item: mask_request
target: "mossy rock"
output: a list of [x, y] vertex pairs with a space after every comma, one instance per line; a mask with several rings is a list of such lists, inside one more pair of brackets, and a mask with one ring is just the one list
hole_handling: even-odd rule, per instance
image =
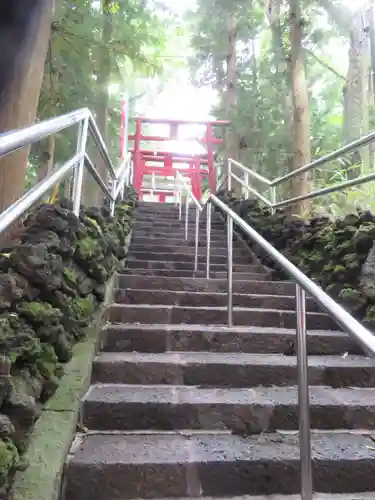
[[59, 322], [62, 316], [62, 313], [59, 309], [52, 307], [52, 305], [46, 302], [38, 301], [33, 301], [31, 302], [23, 302], [17, 305], [17, 312], [29, 322], [33, 325], [45, 325], [43, 326], [55, 325]]
[[9, 476], [11, 472], [15, 472], [20, 461], [18, 451], [16, 447], [10, 439], [4, 438], [6, 439], [0, 439], [0, 486], [2, 487], [7, 484]]

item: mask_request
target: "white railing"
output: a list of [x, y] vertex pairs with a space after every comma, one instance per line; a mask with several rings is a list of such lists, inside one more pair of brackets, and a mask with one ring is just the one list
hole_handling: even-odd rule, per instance
[[[86, 168], [101, 189], [110, 200], [111, 213], [113, 213], [116, 199], [123, 194], [124, 186], [130, 184], [132, 172], [132, 162], [130, 152], [125, 158], [119, 168], [115, 171], [104, 142], [99, 131], [92, 114], [89, 109], [84, 108], [55, 118], [38, 123], [22, 129], [9, 132], [0, 136], [0, 157], [5, 156], [21, 148], [39, 141], [49, 136], [78, 125], [78, 130], [76, 146], [76, 151], [70, 159], [41, 181], [7, 209], [0, 214], [0, 234], [4, 231], [30, 208], [38, 200], [57, 184], [73, 174], [73, 187], [70, 194], [74, 212], [78, 217], [81, 206], [84, 168]], [[87, 140], [90, 133], [105, 163], [109, 178], [103, 180], [86, 152]]]

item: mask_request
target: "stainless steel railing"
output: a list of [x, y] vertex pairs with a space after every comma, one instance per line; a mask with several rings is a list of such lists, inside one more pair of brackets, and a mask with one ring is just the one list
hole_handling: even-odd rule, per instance
[[241, 218], [215, 195], [211, 194], [207, 203], [207, 217], [206, 266], [206, 274], [209, 278], [210, 256], [211, 219], [212, 205], [216, 206], [227, 218], [227, 258], [228, 264], [227, 281], [227, 301], [228, 327], [233, 326], [233, 225], [235, 224], [243, 230], [251, 240], [260, 246], [263, 250], [296, 284], [296, 331], [298, 386], [299, 425], [300, 458], [301, 462], [301, 500], [312, 500], [313, 495], [311, 451], [309, 405], [308, 364], [306, 322], [306, 294], [312, 297], [319, 306], [328, 313], [353, 340], [371, 357], [375, 357], [375, 337], [329, 296], [316, 284], [305, 275]]
[[[310, 424], [307, 339], [306, 316], [306, 294], [313, 298], [316, 302], [370, 357], [375, 357], [375, 338], [372, 333], [351, 316], [346, 310], [337, 303], [315, 283], [304, 274], [237, 214], [217, 197], [211, 193], [204, 207], [196, 200], [184, 179], [178, 174], [180, 182], [176, 184], [176, 199], [180, 206], [179, 216], [181, 220], [182, 194], [182, 187], [186, 194], [185, 229], [188, 223], [188, 207], [190, 198], [196, 204], [199, 215], [206, 209], [206, 277], [210, 279], [211, 228], [213, 205], [227, 217], [227, 321], [228, 327], [233, 327], [233, 230], [234, 224], [241, 228], [251, 240], [260, 246], [263, 250], [296, 284], [296, 343], [298, 388], [299, 426], [299, 436], [301, 471], [301, 500], [313, 500], [313, 492]], [[196, 218], [195, 235], [196, 239], [194, 272], [197, 272], [199, 227], [200, 217]], [[255, 179], [260, 180], [272, 188], [276, 185], [243, 166], [243, 170], [248, 170]], [[233, 174], [229, 166], [228, 179], [228, 188], [230, 188], [230, 178], [241, 180]], [[274, 210], [278, 204], [264, 200]], [[340, 185], [354, 185], [357, 180], [353, 180]], [[323, 193], [332, 192], [332, 188], [325, 188]], [[346, 153], [351, 150], [348, 146], [344, 149]], [[230, 160], [229, 165], [238, 163]], [[252, 193], [254, 191], [244, 184]], [[370, 177], [365, 175], [362, 179]], [[187, 240], [187, 228], [185, 234]], [[370, 174], [373, 179], [374, 174]]]
[[[181, 221], [182, 215], [183, 196], [185, 199], [185, 240], [188, 240], [189, 222], [189, 205], [191, 201], [195, 204], [196, 209], [195, 216], [195, 244], [194, 273], [196, 273], [198, 269], [199, 243], [199, 235], [200, 217], [203, 207], [193, 194], [191, 189], [181, 174], [177, 170], [175, 180], [175, 190], [174, 195], [175, 203], [179, 205], [179, 218]], [[182, 195], [184, 190], [184, 196]]]
[[[71, 199], [73, 203], [73, 211], [78, 217], [82, 198], [83, 176], [84, 167], [88, 170], [100, 188], [110, 200], [111, 210], [113, 214], [116, 199], [123, 194], [124, 186], [130, 183], [132, 168], [131, 154], [127, 155], [116, 172], [114, 168], [105, 145], [92, 114], [89, 109], [85, 108], [23, 128], [0, 135], [0, 157], [5, 156], [21, 148], [39, 141], [58, 132], [65, 130], [73, 126], [78, 125], [76, 152], [69, 160], [41, 181], [7, 209], [0, 214], [0, 234], [4, 231], [21, 216], [38, 200], [58, 183], [73, 173], [73, 187], [71, 191]], [[90, 133], [105, 163], [109, 179], [102, 179], [86, 152], [87, 142]]]
[[[289, 206], [301, 201], [318, 197], [359, 185], [375, 180], [375, 173], [360, 176], [354, 179], [338, 183], [332, 186], [315, 190], [297, 197], [291, 198], [277, 202], [277, 187], [294, 177], [313, 170], [324, 165], [375, 141], [375, 131], [329, 154], [323, 156], [314, 160], [308, 164], [273, 180], [269, 180], [252, 169], [233, 159], [228, 159], [228, 189], [232, 189], [232, 180], [234, 180], [244, 187], [247, 193], [250, 193], [271, 208], [272, 211]], [[250, 179], [253, 179], [267, 187], [270, 190], [269, 199], [264, 196], [256, 189], [250, 185]], [[233, 165], [244, 172], [244, 179], [239, 178], [233, 171]]]

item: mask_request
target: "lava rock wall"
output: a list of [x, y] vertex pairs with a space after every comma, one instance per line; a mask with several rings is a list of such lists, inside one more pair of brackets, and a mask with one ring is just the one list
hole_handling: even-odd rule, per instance
[[24, 227], [18, 244], [11, 249], [0, 252], [0, 499], [4, 495], [15, 471], [28, 466], [23, 461], [22, 456], [27, 447], [29, 437], [42, 406], [55, 391], [64, 370], [64, 364], [71, 359], [73, 345], [83, 339], [86, 330], [103, 300], [107, 281], [120, 267], [120, 262], [124, 259], [126, 237], [130, 233], [137, 196], [131, 187], [125, 190], [124, 200], [116, 204], [115, 217], [111, 216], [108, 207], [96, 208], [83, 208], [78, 219], [67, 204], [52, 205], [48, 204], [40, 205], [29, 214], [23, 223]]
[[[330, 296], [336, 300], [369, 329], [375, 330], [375, 217], [370, 211], [359, 211], [334, 220], [324, 217], [316, 217], [307, 221], [288, 215], [286, 211], [281, 209], [272, 214], [270, 209], [254, 199], [244, 200], [237, 200], [232, 192], [221, 191], [216, 195], [226, 203], [252, 227], [309, 277], [319, 284]], [[263, 264], [272, 270], [273, 279], [289, 279], [265, 253], [258, 245], [253, 243], [240, 228], [235, 228], [240, 234]]]

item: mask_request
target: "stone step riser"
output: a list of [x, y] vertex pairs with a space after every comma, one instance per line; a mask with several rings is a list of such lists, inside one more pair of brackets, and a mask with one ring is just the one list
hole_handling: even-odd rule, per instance
[[[152, 223], [148, 224], [142, 223], [135, 221], [132, 227], [136, 230], [147, 231], [152, 231], [154, 230], [162, 232], [184, 232], [186, 227], [184, 223], [180, 222], [173, 224], [160, 224], [156, 221]], [[211, 235], [215, 235], [219, 234], [225, 236], [226, 236], [226, 230], [224, 225], [215, 224], [211, 226]], [[188, 223], [189, 232], [195, 232], [195, 222]], [[200, 232], [206, 236], [206, 225], [203, 224], [199, 225]]]
[[[229, 430], [236, 434], [252, 435], [267, 432], [274, 432], [278, 429], [289, 430], [298, 430], [299, 426], [298, 412], [298, 403], [286, 403], [281, 406], [278, 402], [260, 403], [254, 404], [250, 403], [242, 404], [228, 402], [224, 404], [200, 401], [183, 404], [175, 403], [171, 400], [167, 402], [143, 402], [121, 401], [116, 402], [100, 401], [101, 394], [97, 394], [97, 400], [94, 396], [84, 402], [82, 412], [82, 420], [85, 427], [95, 430], [148, 430], [169, 431], [181, 429], [206, 430]], [[328, 405], [310, 404], [310, 422], [313, 429], [333, 430], [337, 428], [346, 429], [358, 428], [363, 429], [375, 429], [375, 405], [346, 407], [344, 402]]]
[[[158, 277], [192, 278], [194, 274], [195, 278], [206, 278], [206, 273], [205, 266], [203, 265], [198, 267], [197, 273], [192, 270], [177, 270], [155, 269], [146, 269], [138, 268], [125, 269], [121, 272], [124, 274], [133, 274], [141, 276]], [[263, 281], [267, 279], [267, 275], [265, 274], [239, 272], [233, 271], [233, 280], [237, 280], [242, 281], [246, 280], [251, 281]], [[210, 277], [213, 279], [217, 279], [222, 280], [227, 278], [227, 271], [210, 271]]]
[[[136, 498], [175, 498], [234, 497], [243, 495], [300, 494], [300, 463], [297, 436], [283, 438], [274, 433], [268, 436], [243, 439], [236, 436], [206, 437], [167, 436], [163, 439], [155, 439], [151, 436], [89, 436], [77, 456], [66, 465], [65, 498], [100, 500], [122, 500]], [[313, 444], [313, 478], [314, 490], [325, 493], [369, 492], [375, 490], [375, 457], [365, 446], [371, 447], [371, 440], [361, 437], [351, 451], [352, 440], [342, 440], [342, 444], [330, 447], [330, 437], [324, 437]], [[87, 458], [93, 453], [92, 463]]]
[[[190, 259], [190, 262], [176, 261], [169, 260], [167, 261], [140, 260], [129, 257], [126, 262], [126, 266], [128, 270], [136, 269], [178, 271], [194, 271], [194, 258]], [[244, 273], [248, 272], [251, 273], [258, 274], [259, 268], [254, 269], [254, 268], [251, 264], [243, 265], [235, 263], [233, 265], [233, 272]], [[227, 272], [227, 265], [224, 263], [210, 263], [210, 269], [213, 273], [220, 272]], [[200, 259], [198, 269], [203, 270], [206, 268], [204, 259]]]
[[[189, 232], [187, 240], [185, 237], [185, 232], [178, 232], [169, 233], [163, 232], [152, 232], [148, 233], [143, 231], [134, 231], [132, 241], [140, 239], [140, 238], [148, 240], [150, 246], [152, 246], [154, 241], [159, 240], [164, 240], [164, 243], [168, 243], [171, 244], [171, 240], [179, 240], [181, 246], [182, 244], [186, 245], [186, 242], [194, 244], [195, 240], [195, 232]], [[211, 239], [211, 246], [218, 246], [222, 248], [227, 248], [226, 239], [224, 235], [214, 235]], [[200, 246], [206, 246], [206, 239], [203, 235], [199, 237]]]
[[[297, 371], [295, 357], [289, 364], [279, 365], [266, 364], [260, 365], [243, 364], [243, 365], [215, 362], [205, 364], [192, 361], [179, 363], [157, 362], [157, 354], [154, 362], [108, 361], [98, 358], [93, 362], [92, 383], [131, 384], [145, 385], [162, 384], [208, 387], [227, 387], [236, 388], [261, 386], [265, 387], [280, 386], [278, 387], [297, 385]], [[332, 367], [328, 366], [309, 366], [308, 373], [309, 384], [316, 386], [322, 385], [336, 387], [375, 387], [375, 368], [351, 366], [336, 366]], [[286, 357], [288, 361], [292, 357]]]
[[[185, 228], [184, 226], [164, 228], [162, 227], [158, 227], [154, 224], [148, 227], [142, 226], [137, 226], [135, 223], [132, 228], [135, 234], [144, 233], [147, 237], [151, 237], [154, 235], [161, 234], [167, 237], [173, 237], [178, 238], [182, 235], [185, 236]], [[226, 232], [222, 229], [215, 229], [211, 231], [210, 239], [214, 240], [218, 238], [221, 239], [226, 240]], [[188, 233], [191, 237], [195, 237], [195, 226], [188, 226]], [[201, 231], [199, 234], [199, 239], [206, 239], [206, 231]]]
[[[133, 251], [130, 247], [128, 254], [127, 261], [138, 262], [164, 262], [165, 265], [169, 262], [173, 262], [175, 265], [179, 263], [194, 263], [195, 259], [194, 253], [186, 254], [185, 255], [171, 252], [162, 254], [158, 253], [152, 254], [148, 254], [141, 252]], [[251, 257], [234, 256], [233, 258], [233, 263], [242, 266], [250, 266], [253, 270], [253, 272], [258, 272], [260, 273], [265, 272], [266, 268], [257, 264], [253, 265]], [[210, 255], [210, 265], [227, 265], [227, 259], [225, 256], [217, 255]], [[206, 265], [206, 257], [205, 253], [202, 249], [198, 249], [198, 260], [199, 264]]]
[[[140, 304], [180, 306], [209, 307], [226, 307], [227, 303], [227, 294], [210, 294], [190, 292], [176, 292], [160, 290], [122, 289], [117, 289], [115, 295], [115, 299], [117, 303], [130, 304]], [[284, 310], [291, 310], [295, 309], [296, 301], [294, 297], [284, 296], [251, 295], [242, 294], [233, 294], [233, 303], [234, 307], [241, 307], [260, 308]], [[311, 300], [307, 300], [307, 310], [311, 312], [319, 312], [317, 305]]]
[[[227, 325], [228, 315], [226, 309], [214, 309], [179, 307], [160, 306], [148, 307], [141, 307], [121, 305], [114, 305], [108, 308], [107, 320], [111, 322], [120, 323], [163, 324], [218, 325]], [[262, 309], [244, 310], [233, 310], [233, 324], [238, 326], [275, 327], [292, 329], [296, 327], [296, 313], [293, 311], [282, 311]], [[321, 330], [339, 329], [330, 317], [324, 314], [316, 313], [307, 313], [306, 318], [307, 328]]]
[[[139, 275], [126, 273], [118, 275], [118, 288], [132, 288], [136, 289], [143, 288], [155, 290], [190, 291], [199, 292], [226, 293], [228, 284], [226, 278], [222, 279], [195, 279], [191, 277], [180, 278], [164, 276], [151, 276], [147, 272], [147, 277]], [[233, 281], [233, 293], [239, 293], [273, 295], [284, 295], [295, 296], [295, 286], [292, 282], [272, 281], [238, 281]]]
[[[140, 245], [144, 246], [147, 245], [147, 250], [161, 246], [170, 245], [177, 249], [182, 249], [186, 247], [193, 249], [195, 249], [195, 239], [190, 237], [186, 241], [184, 237], [179, 239], [173, 238], [149, 238], [139, 237], [136, 235], [134, 233], [131, 242], [132, 245]], [[227, 247], [225, 242], [219, 241], [211, 241], [211, 250], [218, 251], [222, 254], [226, 255], [227, 251]], [[249, 251], [239, 244], [234, 242], [233, 248], [234, 252], [239, 252], [243, 255], [249, 255]], [[206, 240], [199, 239], [198, 247], [204, 252], [206, 248]]]
[[[169, 326], [163, 328], [156, 325], [151, 329], [141, 325], [137, 326], [107, 325], [103, 333], [103, 349], [107, 352], [128, 352], [161, 353], [169, 351], [176, 352], [180, 351], [193, 352], [241, 353], [288, 354], [296, 354], [295, 347], [296, 343], [295, 331], [291, 330], [265, 329], [259, 328], [257, 332], [241, 333], [228, 329], [220, 331], [220, 328], [205, 331], [203, 326], [201, 330], [179, 330]], [[307, 350], [309, 355], [341, 355], [347, 352], [351, 354], [363, 354], [360, 348], [348, 337], [343, 334], [331, 334], [327, 332], [309, 334], [307, 338]]]
[[[165, 253], [157, 252], [155, 248], [155, 253], [149, 252], [141, 252], [134, 250], [130, 247], [128, 254], [128, 260], [153, 261], [163, 261], [168, 262], [172, 261], [176, 263], [179, 262], [194, 262], [195, 257], [194, 252], [183, 254], [174, 252], [171, 248], [169, 254], [166, 250]], [[227, 264], [227, 257], [219, 255], [211, 254], [210, 257], [210, 264]], [[251, 256], [245, 257], [237, 255], [234, 255], [234, 263], [241, 265], [249, 265], [252, 261]], [[205, 251], [198, 249], [198, 261], [201, 263], [206, 263], [206, 258]], [[264, 270], [263, 266], [257, 265], [253, 268], [258, 270], [258, 272], [263, 272]]]
[[[159, 254], [166, 255], [169, 259], [169, 255], [175, 255], [176, 257], [184, 259], [195, 255], [195, 245], [191, 244], [191, 246], [159, 245], [136, 244], [132, 242], [129, 249], [129, 254], [138, 256], [142, 254], [147, 258], [152, 255]], [[246, 250], [234, 249], [234, 259], [245, 260], [248, 262], [252, 262], [252, 254]], [[222, 259], [226, 261], [227, 257], [226, 249], [211, 248], [211, 252], [210, 253], [211, 259]], [[206, 255], [206, 248], [199, 244], [199, 256]]]
[[[151, 226], [155, 224], [167, 227], [173, 226], [176, 227], [185, 227], [185, 218], [178, 220], [175, 216], [171, 218], [165, 219], [159, 218], [152, 218], [154, 217], [147, 218], [136, 216], [135, 221], [136, 224], [143, 224], [147, 226]], [[222, 220], [216, 220], [211, 222], [211, 229], [218, 229], [225, 230], [225, 225]], [[188, 221], [188, 225], [195, 228], [195, 217], [190, 216]], [[205, 219], [202, 219], [199, 224], [199, 228], [206, 228], [207, 224]]]

